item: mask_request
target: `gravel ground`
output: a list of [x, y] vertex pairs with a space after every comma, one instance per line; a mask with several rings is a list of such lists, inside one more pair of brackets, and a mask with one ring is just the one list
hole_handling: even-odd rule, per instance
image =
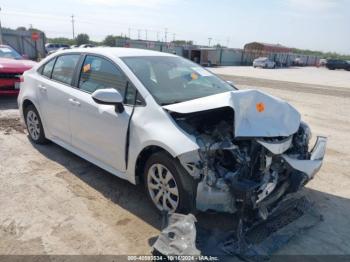
[[350, 88], [350, 72], [343, 70], [335, 70], [333, 71], [323, 67], [319, 68], [313, 67], [293, 67], [278, 69], [268, 69], [254, 68], [250, 66], [228, 66], [226, 67], [208, 68], [212, 71], [217, 74], [233, 76], [251, 77], [253, 78], [273, 80], [280, 81], [285, 81], [297, 83], [318, 85], [322, 86], [343, 87]]
[[[19, 125], [15, 99], [0, 99], [0, 254], [146, 254], [150, 253], [150, 245], [159, 232], [162, 220], [147, 200], [141, 186], [134, 186], [104, 171], [54, 144], [42, 146], [32, 145], [28, 140], [26, 133]], [[270, 80], [230, 76], [224, 77], [233, 80], [241, 89], [255, 87], [287, 100], [301, 112], [303, 119], [311, 125], [314, 135], [326, 135], [329, 139], [325, 163], [317, 177], [309, 183], [304, 191], [316, 204], [325, 220], [304, 234], [295, 238], [286, 246], [280, 250], [278, 254], [350, 254], [350, 229], [349, 225], [350, 209], [350, 144], [349, 140], [350, 126], [350, 96], [346, 88], [319, 87], [309, 84], [300, 84], [292, 86], [287, 82], [278, 82]], [[198, 219], [202, 225], [209, 227], [220, 224], [230, 229], [233, 220], [230, 216], [210, 214], [199, 214]]]

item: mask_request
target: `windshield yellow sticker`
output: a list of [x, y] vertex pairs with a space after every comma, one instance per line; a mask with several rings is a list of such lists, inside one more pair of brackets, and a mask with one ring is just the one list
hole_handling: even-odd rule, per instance
[[87, 73], [86, 72], [90, 71], [91, 68], [91, 64], [87, 64], [85, 65], [84, 65], [83, 69], [83, 73]]
[[191, 69], [195, 71], [195, 72], [201, 76], [211, 76], [212, 74], [208, 71], [203, 68], [199, 67], [192, 67]]
[[199, 76], [197, 76], [199, 75], [193, 72], [191, 74], [191, 79], [193, 80], [197, 80]]

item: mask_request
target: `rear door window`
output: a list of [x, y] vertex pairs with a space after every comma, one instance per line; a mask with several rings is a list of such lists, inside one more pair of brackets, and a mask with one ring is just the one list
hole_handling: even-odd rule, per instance
[[52, 79], [63, 83], [71, 85], [74, 74], [74, 72], [80, 57], [80, 55], [76, 54], [73, 54], [69, 55], [63, 55], [58, 57], [54, 66], [54, 68], [52, 74]]
[[44, 65], [42, 71], [42, 75], [47, 77], [50, 78], [51, 78], [52, 69], [53, 69], [55, 62], [56, 58], [55, 58], [51, 60]]

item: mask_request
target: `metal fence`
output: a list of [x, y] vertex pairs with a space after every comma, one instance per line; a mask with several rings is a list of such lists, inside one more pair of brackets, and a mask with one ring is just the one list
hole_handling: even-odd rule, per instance
[[20, 31], [2, 28], [2, 36], [3, 44], [8, 45], [15, 49], [19, 53], [26, 56], [30, 59], [37, 60], [42, 58], [46, 56], [45, 49], [45, 41], [46, 41], [44, 33], [39, 33], [39, 39], [35, 41], [32, 38], [32, 31]]

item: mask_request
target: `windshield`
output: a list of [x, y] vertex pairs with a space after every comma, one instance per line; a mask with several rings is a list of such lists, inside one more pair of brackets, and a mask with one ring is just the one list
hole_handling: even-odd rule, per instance
[[7, 47], [0, 47], [0, 57], [3, 58], [22, 59], [22, 56], [15, 51], [15, 50], [11, 48], [6, 46]]
[[147, 57], [124, 57], [122, 59], [149, 91], [155, 99], [160, 105], [172, 104], [221, 93], [236, 90], [232, 86], [198, 65], [180, 57], [151, 56]]

